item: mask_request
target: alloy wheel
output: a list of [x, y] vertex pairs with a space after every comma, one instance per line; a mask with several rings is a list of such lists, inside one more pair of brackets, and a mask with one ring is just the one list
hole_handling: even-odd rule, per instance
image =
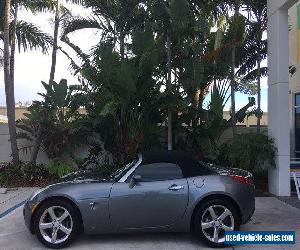
[[214, 243], [224, 243], [225, 239], [225, 231], [234, 231], [235, 224], [234, 223], [234, 218], [232, 213], [229, 209], [224, 206], [220, 205], [210, 205], [204, 212], [201, 219], [201, 225], [202, 231], [205, 237], [210, 241]]
[[41, 234], [45, 241], [52, 244], [59, 244], [65, 242], [69, 237], [72, 232], [73, 228], [73, 221], [71, 216], [68, 210], [63, 207], [59, 206], [52, 206], [50, 207], [49, 207], [45, 210], [40, 218], [39, 225], [39, 229]]

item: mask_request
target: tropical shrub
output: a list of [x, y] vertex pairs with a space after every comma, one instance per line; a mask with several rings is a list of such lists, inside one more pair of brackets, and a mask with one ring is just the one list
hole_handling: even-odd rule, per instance
[[[214, 84], [211, 90], [211, 99], [207, 107], [198, 108], [193, 112], [189, 110], [185, 113], [181, 114], [178, 120], [185, 133], [182, 134], [180, 140], [176, 146], [181, 150], [186, 150], [191, 151], [199, 157], [205, 160], [215, 161], [218, 155], [219, 147], [219, 140], [224, 132], [231, 127], [232, 121], [231, 119], [228, 120], [224, 119], [223, 113], [228, 93], [221, 84]], [[247, 115], [247, 110], [251, 107], [255, 105], [255, 98], [249, 98], [248, 103], [236, 113], [236, 120], [239, 122], [243, 122]], [[193, 113], [196, 113], [198, 117], [195, 123], [193, 121]]]
[[245, 134], [237, 135], [230, 143], [222, 145], [219, 155], [218, 160], [222, 165], [227, 164], [228, 166], [240, 168], [251, 171], [257, 174], [259, 174], [265, 171], [269, 168], [275, 168], [276, 166], [275, 157], [277, 149], [275, 147], [273, 139], [270, 139], [267, 135], [254, 133]]
[[[129, 157], [136, 153], [137, 149], [146, 146], [155, 145], [153, 138], [158, 138], [157, 134], [159, 131], [158, 124], [163, 122], [160, 110], [161, 98], [160, 86], [156, 84], [155, 80], [153, 76], [157, 62], [161, 57], [158, 52], [159, 43], [155, 41], [152, 33], [145, 31], [137, 31], [132, 38], [134, 43], [139, 44], [138, 49], [134, 50], [134, 56], [124, 59], [117, 54], [110, 42], [100, 44], [94, 51], [94, 59], [89, 62], [85, 62], [82, 66], [80, 72], [82, 78], [89, 88], [84, 89], [84, 94], [77, 99], [81, 101], [81, 106], [85, 108], [87, 113], [86, 120], [89, 124], [90, 130], [97, 135], [103, 144], [103, 148], [113, 154], [114, 160], [125, 163]], [[150, 134], [154, 136], [148, 140]]]
[[[79, 86], [68, 86], [67, 81], [63, 79], [58, 83], [53, 81], [48, 84], [42, 82], [46, 92], [40, 95], [43, 97], [43, 101], [35, 101], [28, 109], [29, 112], [24, 114], [25, 118], [21, 119], [17, 122], [17, 127], [19, 128], [18, 139], [25, 139], [32, 143], [24, 149], [30, 148], [32, 151], [37, 153], [40, 146], [50, 159], [54, 159], [63, 155], [66, 154], [72, 155], [73, 151], [80, 146], [87, 144], [88, 139], [91, 132], [85, 119], [85, 115], [78, 112], [79, 107], [76, 103], [76, 96], [79, 92], [75, 89]], [[33, 164], [36, 160], [37, 154], [30, 160]]]
[[0, 187], [16, 187], [33, 186], [37, 187], [45, 185], [57, 178], [57, 176], [50, 174], [46, 167], [42, 165], [23, 164], [15, 165], [8, 163], [4, 164], [1, 164], [0, 173]]
[[[42, 102], [36, 102], [30, 107], [25, 119], [19, 121], [18, 126], [21, 130], [18, 136], [31, 141], [32, 155], [30, 162], [35, 163], [39, 148], [43, 149], [51, 160], [68, 154], [73, 160], [76, 156], [76, 148], [88, 145], [93, 152], [87, 159], [89, 165], [94, 167], [109, 166], [126, 162], [141, 149], [165, 149], [171, 137], [164, 136], [172, 134], [174, 149], [192, 151], [203, 158], [216, 159], [219, 151], [219, 140], [225, 130], [231, 126], [235, 128], [235, 123], [244, 119], [249, 108], [254, 105], [254, 100], [250, 98], [247, 105], [237, 112], [231, 112], [234, 119], [224, 120], [223, 111], [231, 93], [233, 105], [235, 91], [253, 90], [253, 81], [259, 74], [249, 74], [254, 77], [242, 77], [257, 64], [248, 63], [249, 54], [242, 50], [248, 36], [246, 17], [238, 13], [240, 7], [236, 7], [236, 15], [232, 16], [229, 2], [215, 1], [205, 4], [200, 1], [179, 0], [175, 1], [100, 1], [88, 0], [80, 2], [93, 13], [91, 18], [78, 17], [66, 20], [60, 40], [76, 53], [77, 58], [58, 47], [70, 60], [71, 72], [79, 79], [80, 85], [69, 86], [66, 81], [43, 83], [45, 91]], [[86, 53], [67, 35], [85, 28], [99, 29], [95, 38], [100, 41]], [[232, 155], [228, 162], [233, 165], [238, 161], [234, 155], [227, 153], [226, 157]], [[55, 160], [49, 164], [55, 169], [53, 173], [59, 175], [57, 169], [59, 165]], [[88, 166], [83, 159], [77, 162], [79, 168]], [[85, 108], [85, 115], [78, 112], [79, 106]], [[204, 98], [210, 93], [210, 100], [207, 106]], [[112, 157], [108, 160], [103, 152], [108, 152]], [[211, 27], [217, 27], [217, 31], [213, 33]], [[234, 145], [224, 149], [230, 151]], [[235, 77], [231, 74], [236, 71]]]
[[50, 160], [47, 165], [47, 169], [50, 174], [55, 176], [62, 177], [68, 174], [73, 172], [74, 171], [73, 167], [72, 167], [66, 163], [60, 160], [56, 159], [52, 160]]

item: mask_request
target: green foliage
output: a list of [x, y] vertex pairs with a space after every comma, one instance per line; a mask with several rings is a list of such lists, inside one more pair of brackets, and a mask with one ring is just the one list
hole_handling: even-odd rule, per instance
[[[219, 150], [219, 140], [223, 133], [231, 125], [231, 120], [223, 120], [223, 110], [230, 96], [229, 92], [231, 80], [232, 49], [236, 47], [236, 82], [233, 90], [255, 95], [258, 72], [255, 68], [258, 53], [263, 60], [266, 54], [266, 41], [257, 38], [261, 31], [259, 24], [264, 24], [266, 1], [259, 3], [251, 0], [235, 1], [205, 1], [175, 0], [167, 1], [153, 0], [145, 1], [141, 0], [125, 1], [90, 0], [80, 1], [75, 0], [71, 2], [81, 3], [93, 13], [90, 17], [78, 17], [63, 21], [62, 41], [74, 51], [78, 58], [73, 58], [60, 48], [71, 61], [71, 71], [80, 79], [81, 85], [68, 86], [66, 79], [59, 82], [42, 83], [46, 91], [41, 102], [36, 102], [30, 107], [25, 119], [21, 120], [18, 125], [21, 130], [19, 137], [34, 141], [41, 135], [43, 149], [51, 159], [55, 159], [67, 153], [73, 158], [75, 148], [86, 144], [92, 149], [98, 147], [95, 157], [101, 156], [103, 152], [111, 152], [116, 162], [125, 162], [139, 149], [161, 149], [165, 147], [165, 126], [169, 110], [173, 111], [173, 129], [175, 148], [196, 152], [206, 158], [215, 159]], [[93, 29], [98, 31], [95, 37], [99, 42], [86, 53], [67, 36], [71, 33], [78, 32], [83, 29]], [[243, 121], [249, 108], [255, 104], [253, 97], [236, 115], [238, 122]], [[38, 2], [35, 8], [42, 10], [48, 4], [51, 11], [51, 0], [44, 3]], [[248, 16], [236, 11], [234, 16], [231, 9], [239, 10], [243, 8], [247, 11]], [[168, 84], [168, 64], [171, 68], [172, 83]], [[268, 68], [261, 68], [260, 75], [265, 77]], [[86, 115], [78, 112], [78, 107], [85, 107]], [[209, 94], [211, 98], [208, 104], [203, 102]], [[218, 31], [212, 33], [211, 28], [216, 26]]]
[[[51, 45], [53, 40], [51, 36], [41, 30], [39, 27], [32, 23], [30, 23], [25, 20], [17, 20], [16, 25], [16, 40], [19, 51], [21, 51], [21, 47], [24, 51], [31, 50], [35, 50], [40, 49], [43, 53], [47, 53], [51, 47]], [[28, 10], [35, 12], [35, 11], [39, 11], [47, 9], [49, 10], [48, 5], [51, 0], [19, 0], [17, 5], [24, 7]], [[4, 40], [3, 39], [3, 20], [5, 1], [1, 1], [0, 8], [0, 41]], [[10, 22], [10, 35], [12, 36], [14, 21]], [[14, 11], [14, 4], [11, 9], [12, 15]], [[37, 8], [39, 4], [40, 8]], [[14, 2], [12, 0], [12, 5]]]
[[224, 144], [221, 149], [218, 161], [223, 164], [226, 163], [232, 167], [240, 168], [251, 171], [255, 173], [260, 173], [270, 168], [275, 168], [276, 166], [275, 158], [277, 150], [274, 144], [274, 140], [263, 134], [249, 133], [251, 134], [244, 134], [236, 136], [229, 144]]
[[40, 187], [46, 185], [55, 180], [61, 177], [74, 171], [74, 169], [70, 165], [60, 160], [57, 159], [49, 161], [46, 167], [44, 164], [37, 164], [21, 163], [18, 165], [14, 165], [10, 163], [5, 163], [1, 164], [0, 169], [0, 187], [20, 187], [29, 186]]
[[53, 159], [55, 160], [50, 160], [47, 165], [47, 170], [48, 170], [50, 174], [55, 176], [62, 177], [68, 174], [73, 172], [74, 170], [71, 166], [62, 161], [58, 159]]
[[1, 164], [0, 173], [0, 187], [15, 187], [34, 186], [38, 187], [48, 183], [56, 178], [56, 176], [49, 173], [48, 169], [43, 165], [33, 165], [27, 164], [13, 165], [9, 163], [7, 164]]
[[[125, 161], [127, 157], [133, 154], [141, 147], [148, 144], [149, 140], [145, 141], [145, 133], [151, 131], [152, 135], [156, 132], [161, 119], [159, 109], [162, 95], [154, 79], [153, 75], [159, 62], [163, 59], [163, 55], [160, 51], [162, 45], [160, 40], [155, 40], [153, 33], [149, 30], [145, 29], [136, 29], [133, 35], [132, 40], [135, 47], [133, 50], [134, 55], [130, 58], [124, 59], [114, 51], [113, 44], [110, 42], [103, 43], [92, 50], [93, 60], [85, 60], [80, 69], [80, 73], [90, 87], [85, 92], [85, 97], [82, 101], [81, 105], [85, 107], [87, 111], [87, 121], [90, 125], [91, 130], [98, 135], [104, 144], [104, 148], [114, 153], [117, 160]], [[81, 59], [88, 57], [80, 52]], [[152, 139], [150, 143], [154, 143]]]
[[68, 86], [66, 80], [62, 80], [58, 83], [54, 82], [47, 84], [43, 82], [46, 93], [40, 94], [44, 100], [39, 102], [34, 102], [28, 109], [29, 113], [25, 114], [25, 118], [18, 121], [16, 126], [21, 130], [18, 134], [18, 139], [26, 139], [33, 142], [40, 136], [42, 148], [47, 154], [50, 159], [58, 157], [64, 154], [71, 154], [77, 148], [83, 145], [87, 144], [88, 139], [91, 134], [91, 132], [85, 119], [85, 115], [78, 112], [79, 107], [75, 97], [78, 93], [75, 86]]
[[[180, 130], [179, 140], [176, 144], [176, 148], [183, 150], [192, 151], [200, 157], [214, 161], [217, 158], [219, 149], [219, 141], [222, 135], [231, 125], [231, 119], [227, 120], [223, 118], [223, 113], [227, 98], [226, 88], [220, 84], [214, 84], [211, 90], [211, 99], [207, 107], [200, 107], [196, 109], [190, 108], [190, 110], [179, 115], [177, 122], [181, 129]], [[255, 100], [253, 98], [249, 98], [249, 102], [235, 114], [238, 122], [243, 122], [248, 114], [247, 110], [255, 104]], [[200, 118], [200, 122], [194, 118], [195, 116]]]
[[38, 27], [31, 23], [29, 23], [25, 21], [18, 21], [16, 27], [16, 35], [19, 52], [20, 52], [22, 48], [24, 52], [30, 50], [36, 50], [41, 49], [43, 53], [47, 53], [50, 49], [53, 41], [52, 37], [44, 32]]

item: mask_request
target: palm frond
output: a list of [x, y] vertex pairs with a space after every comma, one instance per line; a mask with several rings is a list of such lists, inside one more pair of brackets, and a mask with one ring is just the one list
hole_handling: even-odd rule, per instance
[[54, 11], [55, 10], [56, 2], [55, 0], [19, 0], [18, 4], [27, 10], [33, 12], [33, 13], [40, 12]]
[[29, 23], [25, 21], [18, 21], [16, 27], [16, 35], [18, 47], [19, 51], [21, 51], [21, 47], [24, 51], [31, 50], [36, 50], [40, 49], [43, 53], [47, 53], [53, 43], [53, 40], [51, 36], [45, 33], [38, 27], [31, 23]]
[[61, 41], [65, 43], [76, 52], [80, 59], [84, 62], [89, 62], [89, 56], [83, 52], [80, 48], [81, 47], [76, 46], [75, 44], [71, 42], [67, 36], [63, 36], [61, 39]]
[[85, 2], [85, 0], [64, 0], [67, 2], [74, 4], [83, 5]]
[[[245, 83], [249, 82], [253, 82], [253, 81], [257, 80], [258, 74], [258, 70], [257, 68], [251, 71], [242, 78], [241, 81]], [[268, 76], [268, 68], [266, 67], [262, 67], [260, 70], [260, 75], [261, 77], [265, 77]]]
[[73, 59], [66, 51], [61, 48], [58, 49], [70, 60], [70, 64], [69, 68], [71, 72], [73, 75], [77, 75], [81, 70], [80, 64], [79, 66]]
[[77, 18], [72, 20], [66, 24], [63, 28], [62, 36], [66, 35], [75, 31], [82, 29], [101, 29], [103, 28], [101, 24], [94, 18], [90, 17], [92, 18]]

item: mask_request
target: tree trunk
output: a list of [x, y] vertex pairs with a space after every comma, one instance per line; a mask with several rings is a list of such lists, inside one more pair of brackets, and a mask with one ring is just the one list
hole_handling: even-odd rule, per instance
[[57, 57], [58, 41], [59, 21], [60, 23], [59, 16], [59, 0], [57, 0], [56, 7], [55, 17], [54, 34], [53, 46], [52, 53], [52, 59], [50, 75], [49, 82], [50, 83], [54, 80], [56, 68]]
[[260, 32], [258, 33], [257, 42], [257, 46], [258, 50], [257, 51], [258, 55], [257, 62], [257, 133], [260, 133], [261, 131], [261, 117], [262, 113], [261, 106], [261, 59], [261, 50], [260, 52], [261, 46], [262, 32]]
[[[52, 53], [52, 57], [50, 73], [49, 82], [50, 83], [54, 81], [56, 69], [57, 59], [58, 41], [59, 23], [60, 25], [59, 12], [59, 0], [57, 0], [56, 5], [55, 17], [54, 30], [54, 35]], [[42, 142], [43, 124], [44, 123], [39, 122], [39, 124], [36, 138], [35, 139], [32, 152], [31, 154], [30, 161], [31, 164], [36, 164], [36, 162], [39, 150]]]
[[231, 82], [231, 110], [232, 128], [233, 136], [235, 136], [237, 132], [236, 129], [236, 113], [235, 96], [235, 88], [236, 90], [235, 83], [235, 60], [236, 54], [236, 50], [235, 46], [232, 50], [232, 57]]
[[[54, 35], [52, 53], [52, 57], [50, 73], [49, 82], [50, 84], [53, 80], [54, 81], [56, 69], [57, 59], [58, 42], [59, 22], [60, 24], [59, 15], [59, 0], [57, 0], [56, 5], [55, 17], [54, 30]], [[32, 164], [36, 164], [36, 162], [38, 154], [42, 141], [43, 124], [40, 121], [38, 128], [37, 135], [34, 144], [30, 159], [30, 163]]]
[[[238, 37], [239, 34], [235, 34], [234, 40], [233, 40], [232, 57], [232, 61], [231, 80], [231, 111], [232, 127], [233, 136], [234, 138], [237, 133], [236, 126], [236, 112], [235, 93], [236, 89], [235, 76], [236, 55], [236, 42], [239, 38]], [[239, 14], [240, 4], [240, 0], [236, 1], [234, 6], [235, 14], [234, 13], [235, 19]]]
[[[14, 59], [10, 58], [10, 44], [9, 27], [10, 23], [9, 22], [11, 2], [10, 0], [6, 0], [5, 5], [5, 9], [3, 21], [3, 30], [4, 52], [4, 76], [5, 88], [6, 100], [7, 110], [8, 124], [10, 137], [12, 156], [14, 165], [19, 163], [19, 155], [16, 136], [15, 110], [14, 86], [13, 83], [14, 78], [11, 74], [11, 72], [14, 73], [14, 68], [11, 64], [11, 60], [14, 64]], [[15, 39], [15, 33], [13, 33], [12, 43]], [[15, 13], [15, 23], [16, 21], [17, 13]], [[13, 46], [11, 47], [15, 46], [15, 41]]]
[[260, 133], [261, 131], [261, 72], [261, 65], [260, 54], [259, 57], [257, 64], [257, 71], [258, 69], [257, 75], [258, 73], [257, 80], [257, 108], [258, 112], [257, 117], [257, 133]]
[[[123, 163], [124, 163], [127, 153], [126, 154], [127, 149], [128, 139], [127, 117], [126, 119], [127, 114], [127, 110], [128, 106], [127, 105], [123, 105], [121, 106], [120, 115], [120, 131], [121, 151], [121, 157], [120, 161]], [[121, 62], [123, 62], [125, 58], [125, 36], [123, 30], [121, 30], [120, 33], [119, 37], [120, 47], [120, 52]]]
[[121, 59], [123, 60], [125, 57], [125, 36], [123, 31], [121, 31], [120, 34], [120, 39], [119, 37], [120, 43], [120, 51]]
[[[167, 37], [167, 70], [168, 72], [166, 90], [168, 95], [172, 94], [171, 93], [171, 75], [172, 71], [171, 58], [171, 43], [169, 35]], [[168, 140], [168, 150], [170, 150], [170, 152], [173, 148], [173, 144], [172, 125], [172, 109], [170, 108], [168, 108], [168, 120], [167, 118], [168, 134], [167, 136]]]
[[38, 128], [37, 137], [36, 137], [32, 152], [31, 154], [30, 161], [31, 164], [36, 164], [36, 162], [38, 154], [42, 140], [42, 134], [43, 128], [41, 123], [40, 123]]
[[[15, 0], [14, 5], [15, 12], [14, 13], [14, 20], [12, 24], [13, 26], [12, 30], [11, 47], [10, 64], [10, 73], [11, 85], [13, 89], [14, 87], [14, 81], [15, 63], [15, 59], [16, 41], [16, 29], [18, 13], [18, 5], [17, 0]], [[14, 89], [13, 92], [14, 94]]]

